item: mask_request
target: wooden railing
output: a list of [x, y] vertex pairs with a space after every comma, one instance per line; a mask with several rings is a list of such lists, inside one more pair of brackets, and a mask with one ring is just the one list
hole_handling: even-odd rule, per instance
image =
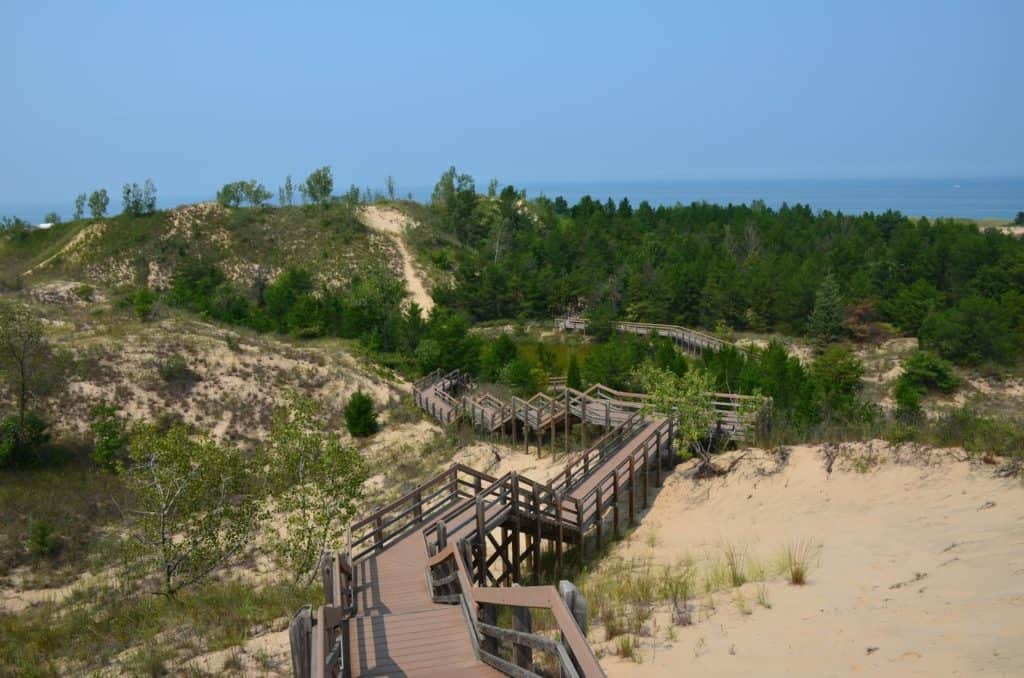
[[485, 485], [493, 483], [496, 478], [461, 464], [454, 464], [448, 469], [419, 485], [401, 497], [351, 525], [348, 540], [348, 555], [352, 563], [356, 563], [370, 555], [387, 547], [413, 527], [424, 523], [438, 512], [457, 504], [461, 500], [475, 497]]
[[[460, 604], [465, 615], [474, 649], [481, 660], [507, 675], [514, 676], [532, 675], [533, 649], [553, 655], [563, 676], [601, 676], [605, 675], [574, 616], [554, 587], [548, 586], [494, 588], [474, 585], [469, 562], [474, 534], [441, 546], [429, 561], [431, 591], [435, 602]], [[530, 608], [548, 609], [555, 621], [560, 640], [532, 632]], [[498, 626], [497, 605], [513, 607], [513, 629]], [[503, 641], [512, 645], [512, 663], [499, 654], [498, 646]]]
[[[613, 323], [617, 330], [642, 335], [652, 335], [662, 336], [670, 339], [679, 347], [691, 354], [698, 354], [704, 350], [718, 351], [725, 347], [733, 344], [710, 334], [684, 327], [664, 324], [646, 323], [626, 321], [621, 321]], [[587, 322], [584, 318], [575, 316], [566, 316], [555, 319], [555, 328], [564, 331], [586, 331]]]

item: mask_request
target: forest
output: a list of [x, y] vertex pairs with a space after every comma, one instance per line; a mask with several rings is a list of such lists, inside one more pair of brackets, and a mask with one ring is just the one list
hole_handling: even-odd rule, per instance
[[[919, 338], [922, 346], [960, 364], [1015, 363], [1024, 349], [1024, 240], [963, 221], [915, 219], [896, 213], [850, 215], [795, 205], [772, 210], [756, 199], [749, 205], [681, 204], [653, 207], [645, 202], [634, 208], [627, 199], [601, 202], [586, 196], [570, 207], [564, 199], [540, 197], [529, 202], [511, 186], [490, 197], [477, 195], [472, 178], [449, 171], [439, 182], [429, 208], [416, 210], [426, 232], [420, 235], [435, 264], [450, 271], [455, 283], [435, 296], [449, 306], [469, 313], [474, 320], [520, 317], [549, 318], [580, 304], [591, 317], [668, 323], [714, 330], [775, 331], [790, 335], [832, 334], [825, 339], [867, 339], [873, 334], [905, 334]], [[817, 298], [831, 298], [839, 326], [816, 328], [811, 321]]]

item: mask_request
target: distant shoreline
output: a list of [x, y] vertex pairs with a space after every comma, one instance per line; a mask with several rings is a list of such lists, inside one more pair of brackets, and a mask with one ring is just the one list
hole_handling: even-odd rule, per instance
[[[942, 179], [842, 179], [690, 180], [614, 181], [537, 181], [511, 182], [517, 189], [526, 188], [528, 198], [563, 196], [571, 205], [586, 195], [603, 202], [610, 198], [617, 203], [626, 197], [634, 206], [645, 200], [655, 206], [697, 202], [717, 204], [749, 204], [754, 200], [763, 200], [767, 206], [776, 209], [783, 203], [810, 205], [813, 210], [841, 211], [846, 214], [881, 213], [891, 209], [915, 217], [969, 219], [991, 226], [1010, 222], [1018, 212], [1024, 210], [1024, 182], [1023, 178]], [[74, 195], [63, 201], [26, 203], [0, 203], [0, 216], [16, 216], [38, 224], [46, 213], [56, 211], [65, 221], [71, 217]], [[160, 209], [213, 199], [217, 188], [213, 186], [208, 194], [172, 195], [157, 201]], [[421, 201], [429, 201], [433, 186], [399, 186], [395, 194]], [[119, 194], [115, 187], [106, 187], [113, 197]], [[111, 212], [119, 209], [116, 199], [111, 201]], [[486, 186], [481, 182], [476, 188], [482, 193]]]

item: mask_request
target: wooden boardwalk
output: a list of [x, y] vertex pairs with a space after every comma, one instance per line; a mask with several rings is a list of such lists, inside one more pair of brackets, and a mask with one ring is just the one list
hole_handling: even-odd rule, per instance
[[[566, 676], [602, 676], [602, 671], [573, 612], [558, 591], [549, 586], [510, 586], [536, 579], [545, 566], [544, 552], [550, 553], [557, 573], [570, 553], [582, 560], [588, 545], [597, 548], [648, 504], [649, 487], [661, 482], [663, 469], [671, 456], [672, 423], [663, 419], [648, 420], [633, 410], [614, 417], [619, 423], [582, 453], [573, 457], [550, 485], [514, 473], [497, 478], [457, 464], [353, 525], [346, 552], [329, 555], [322, 567], [327, 604], [311, 615], [309, 638], [310, 675], [370, 676], [383, 675], [533, 675], [533, 652], [550, 654]], [[529, 609], [548, 608], [557, 624], [559, 641], [531, 632]], [[497, 627], [496, 606], [513, 606], [518, 628]], [[296, 631], [292, 656], [303, 656], [303, 636]]]
[[[321, 565], [327, 604], [314, 611], [297, 614], [290, 628], [295, 669], [300, 676], [442, 676], [499, 675], [535, 676], [534, 653], [546, 654], [564, 677], [604, 675], [581, 627], [586, 622], [572, 606], [573, 594], [538, 585], [540, 573], [549, 565], [560, 575], [566, 558], [585, 559], [588, 549], [600, 549], [606, 538], [617, 537], [649, 504], [651, 488], [661, 485], [665, 468], [672, 464], [673, 421], [643, 414], [646, 395], [617, 391], [598, 384], [582, 392], [560, 384], [550, 392], [506, 403], [495, 397], [474, 394], [472, 381], [457, 370], [444, 374], [436, 372], [416, 382], [413, 391], [416, 404], [441, 423], [450, 424], [463, 416], [488, 434], [521, 438], [528, 450], [531, 432], [540, 451], [545, 434], [553, 450], [556, 432], [563, 431], [567, 453], [572, 423], [578, 423], [583, 451], [569, 456], [560, 473], [547, 485], [512, 472], [499, 479], [457, 464], [351, 526], [346, 550], [326, 555]], [[620, 330], [670, 335], [682, 351], [718, 350], [724, 342], [690, 330], [632, 323]], [[713, 393], [719, 430], [740, 438], [749, 421], [740, 414], [745, 396]], [[555, 635], [533, 632], [530, 609], [546, 608], [556, 623]], [[512, 607], [512, 627], [498, 626], [497, 609]], [[592, 426], [605, 432], [589, 445], [585, 437]], [[561, 319], [562, 329], [586, 329], [571, 319]]]

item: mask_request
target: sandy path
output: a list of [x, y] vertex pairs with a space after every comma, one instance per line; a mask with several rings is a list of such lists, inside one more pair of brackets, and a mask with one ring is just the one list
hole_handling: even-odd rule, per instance
[[822, 543], [820, 564], [803, 587], [791, 586], [775, 575], [767, 584], [772, 605], [769, 610], [755, 603], [755, 584], [742, 587], [752, 612], [742, 614], [729, 591], [718, 594], [715, 609], [700, 612], [694, 626], [676, 628], [677, 640], [667, 641], [667, 615], [659, 620], [656, 638], [641, 637], [642, 664], [607, 656], [601, 661], [610, 676], [844, 676], [853, 674], [879, 676], [1024, 676], [1024, 487], [1020, 481], [994, 478], [991, 466], [972, 466], [943, 451], [907, 462], [906, 446], [895, 452], [878, 440], [873, 447], [880, 462], [861, 473], [840, 460], [831, 476], [825, 472], [819, 447], [794, 447], [788, 466], [774, 475], [763, 475], [776, 467], [762, 451], [730, 476], [697, 484], [674, 474], [631, 540], [616, 547], [615, 554], [667, 563], [687, 553], [696, 557], [730, 543], [767, 562], [787, 543], [810, 538]]
[[412, 258], [404, 243], [403, 234], [407, 219], [403, 214], [396, 210], [389, 208], [372, 205], [364, 207], [361, 213], [362, 220], [369, 228], [391, 235], [401, 254], [403, 261], [403, 273], [407, 287], [413, 300], [420, 306], [425, 314], [429, 314], [434, 307], [434, 303], [413, 264]]

